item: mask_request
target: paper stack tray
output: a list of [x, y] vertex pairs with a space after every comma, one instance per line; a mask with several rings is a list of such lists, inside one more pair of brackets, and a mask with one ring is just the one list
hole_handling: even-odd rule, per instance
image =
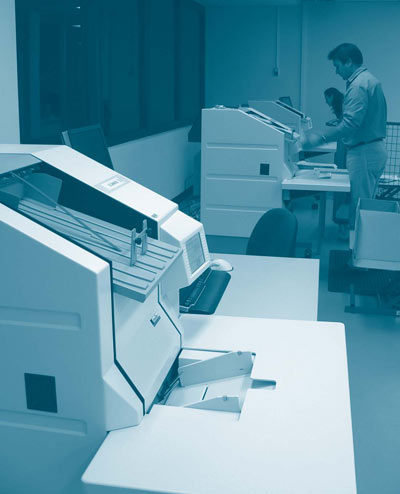
[[[91, 251], [110, 261], [112, 269], [113, 290], [135, 300], [143, 302], [158, 284], [169, 266], [176, 260], [181, 253], [181, 249], [167, 243], [147, 237], [147, 251], [143, 253], [140, 245], [136, 245], [137, 259], [134, 265], [130, 265], [131, 239], [130, 231], [126, 229], [79, 212], [69, 210], [73, 217], [65, 213], [66, 208], [49, 206], [31, 199], [22, 199], [19, 203], [19, 210], [23, 213]], [[111, 246], [101, 242], [101, 237], [107, 239], [120, 250], [113, 250]], [[91, 231], [80, 224], [73, 218], [78, 218], [82, 223], [90, 225]], [[98, 234], [100, 238], [93, 235], [92, 230]]]

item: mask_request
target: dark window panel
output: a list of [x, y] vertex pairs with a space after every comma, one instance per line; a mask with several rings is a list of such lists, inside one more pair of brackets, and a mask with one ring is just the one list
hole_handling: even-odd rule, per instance
[[59, 143], [61, 130], [101, 123], [109, 145], [168, 130], [191, 123], [202, 107], [204, 99], [204, 8], [192, 0], [60, 0], [16, 0], [17, 41], [21, 143]]

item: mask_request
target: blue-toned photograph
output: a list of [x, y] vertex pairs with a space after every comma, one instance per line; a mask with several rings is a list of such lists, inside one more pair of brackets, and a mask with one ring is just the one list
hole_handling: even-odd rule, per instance
[[394, 0], [0, 0], [0, 61], [2, 66], [0, 140], [0, 494], [400, 494], [400, 61], [400, 1]]

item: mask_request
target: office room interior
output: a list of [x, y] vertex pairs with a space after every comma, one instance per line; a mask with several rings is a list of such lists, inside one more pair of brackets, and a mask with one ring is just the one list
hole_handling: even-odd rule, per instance
[[[387, 103], [387, 122], [400, 123], [399, 0], [56, 0], [0, 0], [0, 57], [2, 72], [0, 98], [0, 154], [13, 154], [1, 145], [61, 145], [61, 131], [98, 124], [102, 125], [116, 177], [124, 176], [155, 194], [145, 209], [149, 211], [162, 195], [169, 212], [175, 200], [183, 212], [202, 223], [201, 194], [203, 160], [199, 121], [202, 109], [236, 109], [254, 101], [274, 101], [289, 96], [293, 107], [311, 118], [313, 130], [322, 132], [333, 115], [323, 96], [326, 88], [335, 87], [345, 94], [346, 82], [336, 74], [328, 53], [342, 42], [355, 43], [363, 53], [365, 66], [381, 81]], [[233, 268], [215, 317], [221, 317], [221, 325], [231, 325], [238, 342], [247, 341], [236, 328], [238, 318], [244, 315], [243, 325], [256, 318], [287, 331], [282, 321], [294, 321], [289, 333], [301, 348], [320, 335], [342, 351], [325, 375], [337, 376], [343, 389], [328, 380], [324, 394], [350, 392], [333, 421], [310, 430], [308, 441], [290, 444], [290, 432], [284, 434], [285, 445], [274, 460], [273, 451], [266, 453], [265, 465], [259, 458], [271, 447], [267, 441], [249, 456], [265, 474], [246, 464], [247, 449], [240, 458], [221, 445], [221, 468], [207, 475], [207, 447], [200, 445], [198, 456], [179, 443], [168, 458], [165, 443], [159, 444], [153, 436], [173, 419], [159, 411], [159, 404], [147, 410], [143, 422], [132, 428], [146, 427], [150, 445], [140, 453], [126, 453], [138, 440], [146, 445], [146, 434], [130, 436], [129, 426], [114, 427], [127, 432], [121, 439], [121, 462], [107, 472], [118, 437], [108, 430], [107, 448], [94, 456], [101, 443], [96, 440], [73, 468], [73, 483], [55, 460], [48, 472], [41, 463], [41, 476], [49, 475], [50, 485], [33, 473], [35, 445], [27, 447], [28, 456], [8, 445], [12, 441], [24, 448], [24, 402], [13, 411], [7, 392], [7, 371], [4, 367], [0, 396], [0, 478], [0, 493], [51, 493], [184, 492], [199, 493], [224, 492], [302, 494], [398, 494], [400, 490], [400, 372], [399, 277], [394, 261], [385, 272], [385, 265], [359, 268], [359, 285], [390, 283], [391, 293], [354, 291], [354, 282], [334, 280], [333, 252], [349, 252], [349, 239], [340, 238], [338, 221], [333, 221], [336, 189], [317, 188], [312, 194], [293, 193], [290, 200], [281, 201], [297, 219], [297, 242], [293, 256], [259, 257], [247, 265], [246, 254], [249, 236], [209, 234], [204, 224], [211, 259], [224, 259], [220, 273]], [[185, 315], [190, 332], [182, 347], [205, 343], [214, 352], [213, 341], [194, 334], [200, 319], [211, 317], [209, 331], [219, 331], [213, 316]], [[296, 355], [286, 372], [295, 375], [307, 355], [314, 354], [316, 382], [328, 349], [316, 346]], [[32, 412], [44, 416], [43, 421], [31, 422], [29, 428], [50, 435], [53, 426], [44, 424], [49, 412]], [[343, 465], [328, 465], [335, 457], [340, 464], [342, 435], [330, 449], [329, 443], [343, 420]], [[299, 449], [311, 458], [325, 440], [321, 462], [301, 463]], [[182, 474], [178, 464], [174, 475], [162, 468], [186, 453]], [[333, 164], [334, 152], [311, 157], [310, 163]], [[7, 310], [0, 306], [0, 328], [8, 342]], [[142, 466], [152, 457], [151, 445], [160, 450], [160, 459], [154, 460], [154, 468]], [[215, 341], [215, 349], [230, 339], [223, 330]], [[323, 196], [326, 209], [323, 237], [320, 228]], [[293, 422], [302, 393], [299, 389], [293, 402]], [[346, 258], [341, 273], [357, 270]], [[160, 417], [160, 426], [145, 421], [153, 414]], [[138, 463], [130, 477], [125, 473], [130, 461]], [[211, 417], [207, 438], [218, 430]], [[389, 197], [398, 213], [398, 195]], [[189, 427], [190, 423], [179, 410], [180, 420]], [[314, 383], [302, 382], [304, 388], [314, 389]], [[242, 465], [236, 477], [232, 465]], [[400, 265], [397, 245], [392, 250]], [[3, 279], [0, 294], [8, 291]], [[221, 431], [231, 431], [222, 420]], [[197, 437], [186, 431], [195, 445]], [[295, 488], [289, 478], [299, 479]], [[335, 179], [328, 173], [322, 181]], [[9, 350], [3, 345], [3, 357]], [[68, 450], [68, 462], [74, 450]]]

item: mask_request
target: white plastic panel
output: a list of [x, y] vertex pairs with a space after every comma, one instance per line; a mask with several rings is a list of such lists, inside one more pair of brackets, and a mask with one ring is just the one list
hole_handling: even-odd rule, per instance
[[[221, 177], [241, 177], [245, 178], [250, 176], [262, 179], [267, 176], [277, 178], [281, 178], [282, 174], [282, 151], [278, 145], [265, 146], [264, 148], [260, 147], [234, 146], [220, 146], [216, 145], [206, 147], [207, 159], [205, 163], [204, 175], [208, 177], [212, 176]], [[261, 175], [260, 170], [261, 164], [269, 164], [269, 171], [268, 175]]]
[[210, 235], [220, 235], [249, 237], [258, 219], [270, 208], [282, 207], [282, 192], [281, 183], [275, 180], [231, 180], [211, 179], [205, 181], [205, 190], [201, 207], [201, 220], [207, 227], [206, 233]]
[[282, 192], [281, 183], [275, 180], [259, 180], [250, 178], [246, 180], [233, 179], [229, 180], [219, 179], [209, 179], [204, 182], [207, 189], [204, 195], [205, 199], [203, 207], [206, 208], [217, 206], [225, 206], [234, 209], [238, 207], [250, 210], [253, 208], [261, 208], [265, 211], [273, 205], [281, 203], [281, 196]]
[[297, 114], [296, 112], [282, 106], [275, 102], [276, 101], [260, 100], [253, 101], [249, 101], [249, 105], [253, 107], [262, 113], [275, 119], [279, 121], [292, 128], [295, 132], [300, 133], [302, 129], [302, 116]]
[[[80, 493], [79, 475], [107, 433], [107, 408], [126, 397], [129, 407], [123, 422], [114, 421], [114, 425], [120, 427], [138, 423], [142, 415], [142, 405], [135, 397], [132, 388], [122, 390], [106, 399], [106, 386], [102, 377], [114, 367], [113, 352], [112, 318], [110, 269], [108, 263], [12, 210], [0, 204], [0, 235], [2, 242], [0, 296], [0, 373], [7, 378], [0, 381], [0, 435], [2, 439], [0, 447], [0, 490], [7, 493], [48, 492], [69, 492]], [[29, 402], [25, 380], [26, 373], [52, 383], [51, 400], [39, 399], [42, 392], [32, 393]], [[29, 465], [21, 470], [29, 457]]]
[[214, 108], [203, 110], [202, 117], [201, 219], [207, 234], [214, 235], [248, 237], [259, 218], [270, 208], [282, 206], [281, 180], [293, 176], [293, 170], [288, 168], [290, 147], [287, 142], [290, 136], [255, 114], [247, 113], [245, 109]]
[[104, 192], [104, 184], [108, 179], [119, 178], [123, 179], [123, 185], [117, 188], [110, 190], [109, 194], [115, 199], [121, 202], [143, 214], [159, 222], [164, 220], [177, 209], [177, 205], [171, 201], [131, 180], [104, 166], [65, 145], [53, 147], [33, 153], [36, 157], [79, 180]]
[[[201, 223], [177, 210], [172, 216], [161, 225], [160, 230], [160, 240], [164, 241], [182, 248], [183, 252], [182, 258], [175, 264], [183, 263], [183, 268], [178, 271], [176, 267], [176, 281], [174, 285], [181, 287], [189, 284], [208, 267], [210, 259], [207, 243], [202, 223]], [[198, 253], [198, 257], [204, 257], [204, 263], [199, 265], [197, 270], [193, 271], [191, 260], [196, 253], [189, 253], [188, 249], [191, 240], [198, 235], [200, 242], [197, 247], [203, 251]], [[193, 256], [189, 260], [189, 254]]]
[[157, 291], [152, 292], [146, 305], [118, 294], [114, 294], [116, 356], [124, 371], [145, 399], [145, 408], [148, 409], [180, 350], [180, 334], [157, 302]]

